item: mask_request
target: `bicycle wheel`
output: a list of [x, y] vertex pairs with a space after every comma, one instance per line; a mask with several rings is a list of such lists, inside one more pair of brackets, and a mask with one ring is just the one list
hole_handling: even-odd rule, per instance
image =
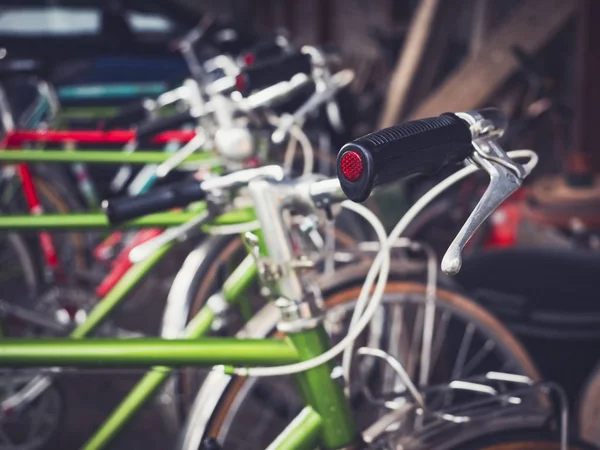
[[[181, 449], [197, 450], [204, 437], [215, 437], [228, 449], [245, 448], [265, 448], [297, 414], [303, 406], [294, 389], [293, 379], [289, 377], [258, 379], [233, 378], [211, 373], [197, 396], [181, 440]], [[486, 373], [490, 370], [501, 370], [525, 375], [533, 379], [539, 379], [538, 373], [532, 361], [520, 344], [498, 321], [469, 299], [451, 290], [438, 289], [436, 295], [436, 324], [433, 342], [430, 382], [443, 382], [473, 373]], [[371, 326], [361, 338], [371, 346], [382, 348], [399, 359], [414, 376], [419, 370], [419, 364], [410, 362], [421, 350], [414, 327], [408, 325], [417, 321], [413, 319], [424, 310], [426, 286], [415, 281], [388, 281], [382, 305]], [[354, 303], [358, 296], [368, 266], [342, 268], [323, 288], [327, 306], [326, 327], [335, 341], [345, 334]], [[377, 406], [369, 405], [362, 394], [355, 389], [356, 394], [351, 400], [360, 430], [370, 425], [378, 413]], [[399, 388], [397, 380], [384, 370], [369, 371], [377, 376], [377, 383], [383, 390]], [[278, 317], [276, 313], [272, 317], [271, 331], [275, 327]], [[400, 279], [400, 274], [396, 269], [394, 279]], [[207, 409], [215, 406], [211, 414], [207, 414]]]
[[[9, 408], [0, 407], [0, 450], [38, 450], [44, 448], [54, 448], [51, 444], [61, 423], [65, 409], [64, 399], [61, 390], [53, 383], [41, 393], [36, 399], [25, 405], [20, 405]], [[0, 402], [5, 400], [20, 392], [40, 371], [34, 369], [17, 369], [5, 368], [0, 371]], [[11, 338], [40, 338], [39, 331], [35, 326], [30, 326], [25, 322], [6, 319], [2, 324], [2, 335]]]
[[[51, 444], [61, 422], [64, 411], [64, 402], [61, 393], [56, 386], [52, 385], [35, 400], [25, 408], [13, 411], [9, 410], [3, 412], [0, 422], [0, 450], [36, 450], [44, 448], [54, 448]], [[0, 398], [6, 398], [27, 384], [35, 374], [31, 375], [28, 371], [19, 370], [16, 375], [9, 370], [0, 373]]]

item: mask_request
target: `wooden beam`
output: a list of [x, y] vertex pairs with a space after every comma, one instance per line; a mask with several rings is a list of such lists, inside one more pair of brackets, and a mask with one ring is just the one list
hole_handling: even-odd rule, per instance
[[379, 121], [379, 128], [387, 127], [395, 124], [404, 109], [410, 90], [422, 61], [424, 51], [432, 32], [433, 24], [444, 0], [421, 0], [410, 26], [403, 49], [400, 55], [395, 69], [392, 75], [384, 109]]
[[474, 0], [472, 4], [472, 23], [471, 38], [469, 44], [469, 52], [474, 55], [479, 53], [485, 42], [488, 37], [491, 20], [491, 0]]
[[450, 37], [455, 29], [464, 0], [444, 0], [437, 13], [432, 25], [432, 29], [422, 53], [421, 60], [413, 80], [409, 88], [402, 107], [396, 120], [401, 122], [410, 111], [420, 104], [421, 100], [431, 91], [436, 79], [439, 75], [441, 66], [446, 59], [446, 54]]
[[518, 66], [511, 53], [511, 46], [517, 44], [527, 52], [536, 52], [557, 33], [576, 10], [576, 3], [572, 0], [525, 0], [515, 11], [489, 38], [478, 54], [470, 56], [459, 68], [410, 115], [411, 119], [433, 116], [449, 111], [462, 111], [480, 107], [492, 94], [513, 72]]

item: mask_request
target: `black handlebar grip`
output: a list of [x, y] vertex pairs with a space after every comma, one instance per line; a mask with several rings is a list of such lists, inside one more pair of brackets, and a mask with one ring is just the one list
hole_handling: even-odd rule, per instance
[[142, 101], [131, 104], [119, 109], [116, 115], [106, 120], [102, 127], [104, 130], [108, 130], [122, 128], [129, 128], [138, 123], [148, 120], [148, 116], [150, 113], [149, 103], [146, 101]]
[[281, 57], [286, 51], [277, 38], [261, 41], [242, 53], [243, 61], [246, 67], [261, 63], [272, 59]]
[[418, 120], [380, 130], [357, 139], [343, 146], [337, 157], [337, 174], [343, 190], [349, 199], [358, 202], [366, 200], [375, 186], [395, 181], [407, 176], [419, 173], [434, 174], [446, 165], [462, 161], [472, 153], [472, 137], [468, 124], [454, 114], [447, 113], [438, 117]]
[[161, 132], [176, 129], [187, 123], [195, 121], [196, 117], [189, 110], [164, 117], [156, 118], [143, 124], [138, 127], [136, 134], [138, 141], [144, 141], [153, 136]]
[[236, 89], [245, 94], [257, 89], [261, 89], [270, 86], [279, 82], [288, 80], [298, 73], [311, 74], [312, 68], [310, 55], [299, 53], [295, 53], [278, 58], [268, 60], [243, 69], [236, 78]]
[[159, 188], [138, 196], [128, 197], [106, 200], [102, 203], [103, 210], [107, 217], [110, 224], [115, 225], [153, 213], [164, 211], [178, 207], [183, 207], [193, 202], [205, 199], [205, 193], [202, 188], [200, 180], [188, 180]]

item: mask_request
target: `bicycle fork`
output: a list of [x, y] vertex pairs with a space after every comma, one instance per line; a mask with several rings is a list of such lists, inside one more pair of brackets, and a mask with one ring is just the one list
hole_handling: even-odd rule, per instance
[[[60, 264], [57, 251], [51, 236], [48, 232], [42, 231], [38, 235], [40, 243], [49, 271], [46, 275], [61, 280], [64, 278], [64, 273]], [[37, 193], [30, 170], [24, 163], [17, 166], [19, 176], [23, 186], [25, 196], [29, 209], [33, 215], [40, 215], [44, 213], [44, 210]]]

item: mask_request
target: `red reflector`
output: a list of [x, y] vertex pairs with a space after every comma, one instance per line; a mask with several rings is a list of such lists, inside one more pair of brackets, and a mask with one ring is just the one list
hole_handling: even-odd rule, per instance
[[246, 89], [246, 80], [243, 74], [240, 74], [236, 76], [235, 82], [235, 86], [238, 91], [244, 92]]
[[364, 168], [363, 162], [361, 156], [357, 152], [353, 151], [347, 151], [342, 157], [340, 161], [340, 166], [341, 172], [346, 179], [351, 182], [358, 180], [361, 176], [363, 172]]
[[251, 53], [246, 53], [243, 57], [243, 61], [246, 66], [250, 66], [254, 64], [256, 60], [255, 55]]

